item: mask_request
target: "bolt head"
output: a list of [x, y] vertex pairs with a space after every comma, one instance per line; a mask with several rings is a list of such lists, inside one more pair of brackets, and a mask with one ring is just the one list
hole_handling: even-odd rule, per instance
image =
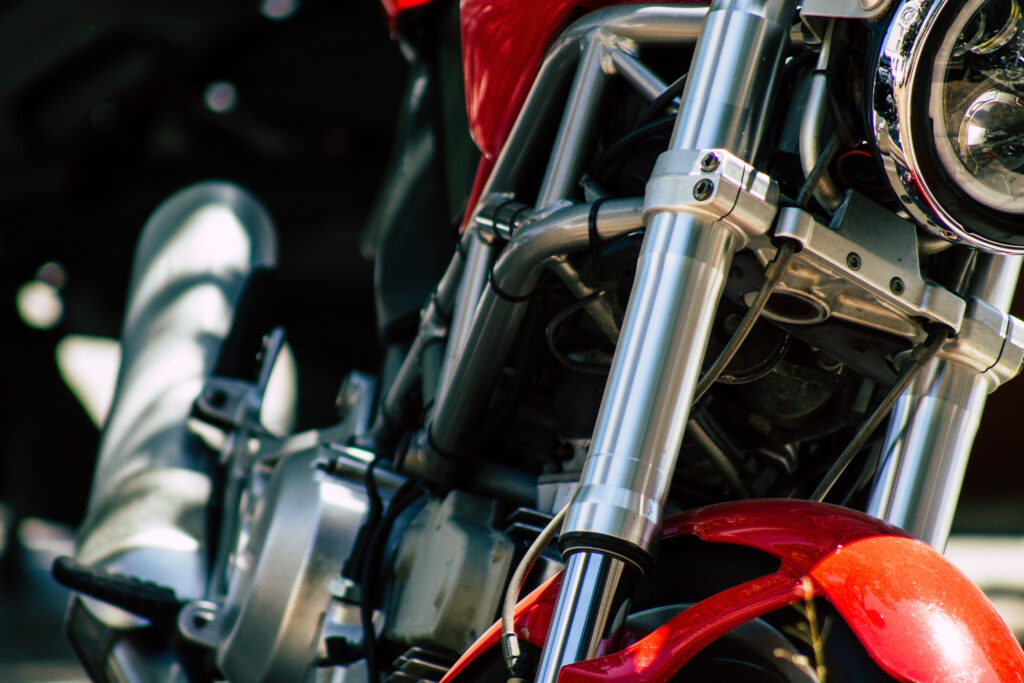
[[851, 252], [847, 255], [846, 262], [848, 266], [851, 270], [859, 270], [862, 264], [861, 256], [855, 252]]
[[693, 186], [693, 197], [699, 201], [703, 201], [707, 199], [712, 195], [714, 188], [713, 182], [707, 179], [701, 179]]
[[890, 289], [894, 294], [899, 295], [903, 294], [905, 290], [905, 285], [901, 278], [895, 277], [890, 280]]
[[711, 172], [717, 169], [720, 163], [720, 161], [717, 155], [713, 153], [707, 153], [701, 160], [700, 167], [703, 172]]

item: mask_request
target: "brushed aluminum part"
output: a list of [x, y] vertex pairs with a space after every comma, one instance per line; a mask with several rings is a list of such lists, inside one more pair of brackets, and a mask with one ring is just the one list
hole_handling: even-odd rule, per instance
[[[830, 225], [825, 225], [807, 211], [794, 207], [780, 209], [775, 235], [797, 241], [802, 247], [782, 280], [783, 287], [814, 298], [834, 317], [918, 341], [925, 337], [920, 319], [942, 324], [955, 331], [960, 330], [965, 310], [965, 302], [953, 293], [924, 279], [920, 271], [915, 227], [850, 190], [842, 206], [838, 209]], [[766, 316], [781, 321], [800, 324], [807, 321], [790, 320], [768, 310]]]
[[[1024, 354], [1020, 321], [1006, 314], [1021, 269], [1021, 257], [985, 255], [976, 270], [969, 293], [974, 297], [963, 330], [964, 340], [953, 339], [942, 352], [942, 356], [933, 359], [895, 404], [882, 447], [882, 467], [869, 499], [867, 512], [906, 530], [941, 551], [947, 542], [968, 459], [989, 392], [1018, 371]], [[987, 359], [991, 360], [990, 368], [982, 368]]]
[[330, 585], [353, 546], [368, 506], [362, 479], [355, 476], [344, 479], [327, 474], [320, 465], [328, 463], [318, 447], [283, 458], [270, 477], [258, 502], [253, 501], [252, 520], [232, 557], [228, 594], [217, 612], [216, 663], [230, 681], [300, 680], [315, 660], [320, 627], [331, 600]]
[[[573, 552], [563, 586], [576, 586], [583, 578], [590, 560], [604, 564], [628, 557], [631, 563], [642, 564], [656, 553], [664, 506], [716, 307], [738, 242], [734, 230], [708, 219], [670, 210], [650, 214], [633, 288], [580, 485], [566, 518], [559, 544]], [[724, 149], [742, 159], [752, 159], [757, 154], [785, 45], [789, 42], [795, 2], [791, 0], [720, 0], [709, 11], [697, 45], [670, 143], [669, 150]], [[563, 615], [546, 639], [536, 681], [554, 683], [562, 666], [589, 657], [606, 625], [606, 612], [600, 608], [618, 580], [611, 578], [599, 593], [561, 589], [555, 613]]]
[[892, 0], [804, 0], [800, 12], [802, 16], [811, 17], [820, 17], [842, 19], [862, 19], [867, 20], [880, 18], [892, 5]]
[[673, 149], [659, 155], [645, 189], [643, 213], [646, 220], [658, 212], [676, 212], [692, 214], [734, 229], [737, 249], [771, 247], [767, 237], [778, 209], [779, 193], [777, 183], [726, 149], [685, 150]]

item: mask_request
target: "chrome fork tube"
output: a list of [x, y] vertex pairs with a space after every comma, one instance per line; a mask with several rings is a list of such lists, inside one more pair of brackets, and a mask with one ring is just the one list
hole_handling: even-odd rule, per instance
[[[686, 214], [667, 211], [654, 214], [649, 221], [633, 288], [579, 488], [566, 517], [559, 543], [569, 557], [559, 598], [542, 656], [537, 681], [554, 683], [562, 666], [591, 656], [606, 626], [622, 565], [644, 568], [653, 561], [661, 528], [662, 514], [713, 318], [738, 239], [728, 227]], [[724, 148], [750, 160], [755, 156], [790, 27], [796, 0], [720, 0], [710, 9], [697, 47], [670, 145], [673, 150]], [[586, 575], [606, 578], [588, 584]]]
[[[905, 530], [941, 551], [946, 545], [970, 452], [988, 395], [996, 387], [989, 376], [956, 361], [937, 357], [928, 364], [897, 402], [882, 447], [883, 467], [870, 498], [867, 511]], [[1021, 257], [1001, 256], [983, 256], [968, 293], [1005, 313], [1009, 308], [1021, 266]]]

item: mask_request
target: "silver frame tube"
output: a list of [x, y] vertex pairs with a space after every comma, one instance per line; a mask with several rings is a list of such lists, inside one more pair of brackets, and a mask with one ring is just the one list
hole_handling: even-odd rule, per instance
[[[482, 294], [469, 330], [467, 340], [454, 362], [450, 386], [460, 386], [460, 391], [444, 391], [439, 395], [434, 417], [429, 428], [432, 443], [443, 452], [456, 452], [471, 420], [476, 417], [479, 406], [484, 404], [511, 346], [527, 304], [510, 301], [498, 296], [490, 286]], [[502, 291], [513, 296], [524, 296], [532, 290], [549, 259], [584, 248], [589, 244], [588, 223], [590, 205], [580, 205], [560, 210], [548, 217], [526, 225], [517, 230], [493, 268], [495, 280]], [[606, 202], [597, 214], [601, 239], [610, 239], [632, 232], [641, 226], [642, 203], [640, 199], [625, 199]]]
[[[561, 539], [563, 547], [586, 556], [569, 562], [540, 665], [537, 682], [554, 683], [562, 666], [592, 655], [596, 637], [605, 627], [599, 607], [613, 591], [610, 583], [597, 593], [571, 590], [592, 560], [607, 566], [617, 556], [642, 565], [654, 555], [661, 527], [661, 517], [713, 319], [735, 247], [740, 243], [729, 228], [686, 214], [663, 212], [653, 215], [647, 229], [633, 289], [579, 489], [568, 512]], [[671, 150], [724, 148], [744, 158], [754, 158], [762, 134], [784, 48], [788, 43], [795, 0], [719, 0], [709, 12], [698, 43], [670, 145]]]

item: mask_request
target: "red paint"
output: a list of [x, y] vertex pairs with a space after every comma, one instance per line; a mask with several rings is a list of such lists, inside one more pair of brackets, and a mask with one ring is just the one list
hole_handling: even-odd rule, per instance
[[[986, 597], [936, 551], [877, 519], [844, 508], [799, 501], [751, 501], [701, 508], [667, 520], [664, 538], [693, 534], [706, 542], [738, 544], [767, 552], [781, 560], [779, 571], [711, 596], [681, 613], [660, 628], [618, 652], [565, 667], [559, 678], [560, 683], [603, 681], [666, 681], [702, 647], [739, 624], [804, 598], [806, 592], [827, 598], [840, 612], [877, 663], [899, 681], [993, 681], [1024, 680], [1024, 653]], [[559, 584], [553, 581], [533, 592], [517, 606], [516, 627], [522, 638], [536, 645], [543, 644]], [[460, 660], [444, 680], [453, 682], [470, 661], [498, 643], [498, 627], [493, 627]]]
[[[539, 70], [544, 54], [559, 33], [566, 27], [573, 12], [578, 9], [588, 11], [611, 5], [644, 1], [636, 0], [461, 0], [461, 24], [467, 113], [472, 137], [486, 158], [495, 158], [508, 136]], [[676, 0], [675, 4], [707, 5], [711, 0]]]
[[856, 541], [823, 559], [810, 574], [884, 670], [905, 680], [919, 681], [1024, 681], [1024, 660], [1011, 632], [988, 601], [972, 583], [929, 546], [913, 538], [875, 537]]
[[434, 0], [380, 0], [387, 17], [389, 28], [394, 36], [395, 30], [399, 15], [408, 10], [431, 3]]

